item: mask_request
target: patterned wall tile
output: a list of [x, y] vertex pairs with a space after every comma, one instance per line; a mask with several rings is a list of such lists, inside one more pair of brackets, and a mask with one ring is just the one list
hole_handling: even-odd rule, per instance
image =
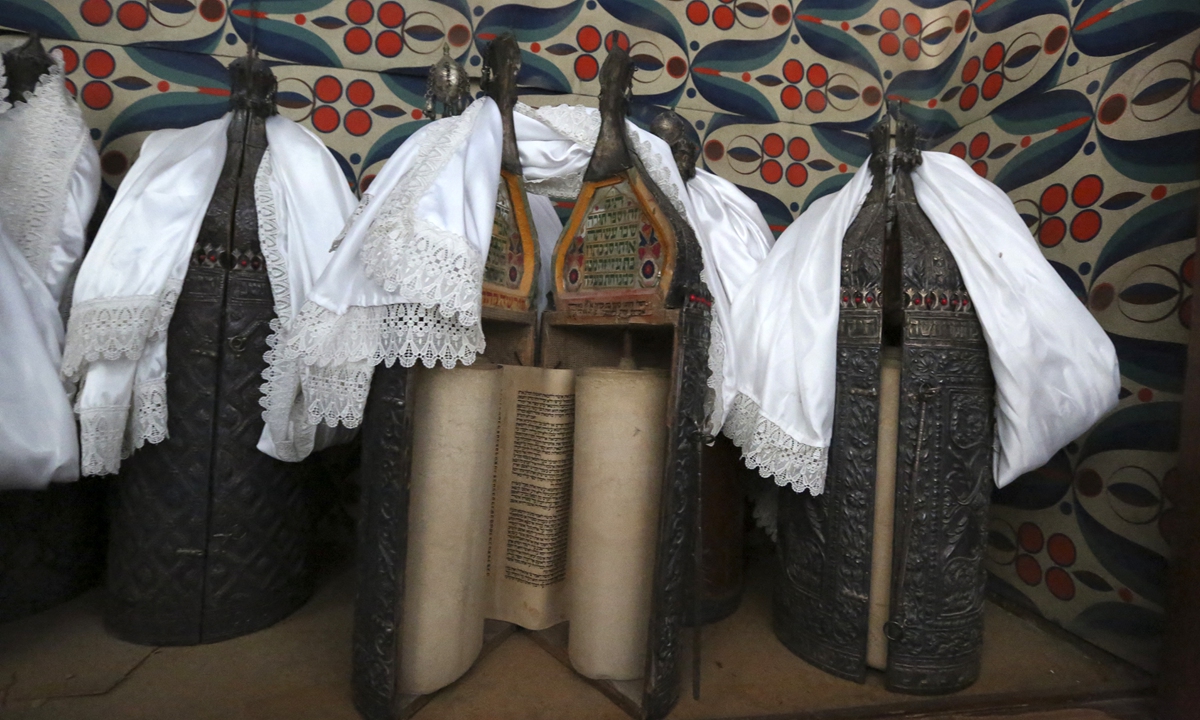
[[989, 550], [995, 588], [1093, 642], [1149, 668], [1156, 662], [1168, 542], [1178, 521], [1173, 509], [1179, 413], [1196, 259], [1193, 255], [1200, 167], [1200, 2], [1178, 0], [474, 0], [0, 0], [0, 27], [39, 32], [65, 51], [71, 82], [102, 155], [105, 183], [117, 185], [149, 130], [192, 124], [221, 115], [229, 91], [224, 66], [252, 43], [278, 66], [280, 111], [314, 130], [336, 154], [350, 182], [361, 192], [387, 157], [423, 122], [424, 72], [446, 46], [476, 74], [487, 42], [503, 31], [515, 31], [525, 55], [521, 81], [530, 103], [595, 102], [598, 69], [612, 46], [626, 48], [636, 61], [634, 120], [645, 125], [663, 106], [675, 106], [691, 125], [705, 167], [739, 185], [756, 201], [777, 233], [816, 198], [841, 188], [869, 153], [865, 133], [892, 100], [938, 149], [958, 154], [1011, 196], [1047, 258], [1108, 332], [1118, 350], [1123, 387], [1120, 407], [1040, 469], [997, 494]]

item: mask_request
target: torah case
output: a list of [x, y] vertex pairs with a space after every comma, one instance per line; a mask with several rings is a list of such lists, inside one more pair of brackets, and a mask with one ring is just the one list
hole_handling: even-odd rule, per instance
[[887, 642], [886, 685], [890, 690], [915, 693], [943, 693], [965, 688], [978, 678], [982, 646], [986, 524], [992, 480], [994, 385], [983, 331], [952, 255], [916, 202], [910, 172], [921, 160], [912, 126], [900, 124], [895, 131], [897, 148], [888, 164], [888, 121], [871, 131], [873, 187], [843, 241], [837, 349], [835, 417], [824, 494], [779, 490], [779, 576], [774, 595], [774, 631], [787, 648], [809, 662], [837, 676], [863, 683], [867, 672], [868, 613], [872, 552], [882, 347], [899, 345], [901, 357], [890, 612], [882, 630]]
[[312, 592], [308, 553], [312, 526], [311, 465], [279, 462], [255, 448], [264, 426], [259, 398], [271, 321], [275, 318], [273, 297], [259, 240], [254, 187], [257, 169], [267, 147], [265, 120], [274, 113], [275, 77], [258, 58], [243, 58], [230, 65], [232, 88], [228, 149], [220, 177], [201, 227], [168, 333], [168, 440], [142, 448], [125, 462], [114, 489], [105, 622], [111, 632], [130, 641], [159, 645], [189, 645], [231, 638], [270, 626], [298, 608]]
[[[709, 297], [700, 277], [700, 251], [692, 230], [627, 147], [625, 117], [632, 66], [627, 54], [614, 48], [602, 70], [601, 129], [576, 208], [556, 246], [553, 297], [554, 309], [543, 314], [541, 337], [542, 365], [549, 368], [615, 367], [631, 357], [639, 367], [669, 370], [671, 392], [664, 413], [668, 438], [662, 475], [645, 672], [639, 681], [591, 681], [635, 717], [663, 718], [678, 700], [681, 684], [681, 628], [695, 578], [694, 536], [697, 531], [702, 423], [707, 376]], [[353, 684], [356, 707], [367, 720], [388, 720], [413, 714], [428, 698], [398, 692], [399, 641], [402, 635], [413, 431], [413, 373], [398, 366], [376, 370], [363, 421], [363, 514], [360, 527], [359, 591], [355, 614]], [[582, 259], [590, 242], [586, 228], [597, 197], [613, 197], [615, 192], [625, 211], [638, 216], [634, 226], [651, 228], [643, 237], [658, 247], [648, 268], [641, 263], [625, 272], [619, 285], [595, 287], [598, 274]], [[532, 635], [565, 662], [563, 625]], [[490, 91], [495, 97], [507, 76], [502, 70], [494, 73]], [[512, 103], [500, 100], [503, 117], [511, 114]], [[494, 637], [501, 630], [492, 622], [485, 634]], [[505, 157], [510, 137], [506, 120]]]
[[[103, 575], [104, 501], [107, 479], [82, 478], [74, 483], [54, 483], [42, 490], [9, 490], [0, 492], [0, 624], [43, 610], [73, 597], [98, 583]], [[41, 78], [49, 72], [54, 61], [34, 35], [21, 46], [4, 53], [2, 61], [11, 100], [26, 98], [33, 92]], [[35, 168], [29, 168], [32, 194]]]

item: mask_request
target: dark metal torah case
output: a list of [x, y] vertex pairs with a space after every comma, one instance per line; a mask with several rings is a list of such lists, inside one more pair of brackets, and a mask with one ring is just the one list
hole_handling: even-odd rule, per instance
[[983, 332], [952, 255], [916, 202], [910, 172], [920, 160], [913, 128], [902, 123], [897, 130], [897, 150], [890, 172], [894, 173], [894, 197], [887, 197], [887, 124], [873, 130], [872, 189], [843, 242], [834, 427], [824, 494], [816, 496], [781, 488], [779, 514], [780, 574], [773, 601], [775, 633], [792, 652], [833, 675], [863, 682], [867, 673], [866, 654], [882, 345], [900, 345], [902, 359], [890, 618], [884, 629], [888, 640], [886, 686], [893, 691], [928, 694], [951, 692], [971, 685], [978, 677], [981, 659], [985, 574], [983, 560], [992, 476], [994, 385]]
[[270, 626], [298, 608], [312, 593], [310, 546], [313, 525], [312, 462], [284, 463], [263, 454], [256, 446], [264, 424], [259, 398], [274, 302], [259, 241], [254, 181], [267, 145], [265, 118], [274, 112], [274, 78], [266, 64], [252, 57], [231, 64], [231, 120], [224, 166], [201, 226], [168, 333], [168, 439], [142, 447], [124, 462], [113, 489], [105, 622], [110, 632], [128, 641], [156, 645], [190, 645], [232, 638]]

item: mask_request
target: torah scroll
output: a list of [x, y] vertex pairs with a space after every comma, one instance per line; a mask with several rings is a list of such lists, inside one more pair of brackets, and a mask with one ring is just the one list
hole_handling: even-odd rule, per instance
[[492, 536], [488, 567], [491, 590], [488, 617], [535, 630], [545, 629], [566, 620], [565, 593], [569, 512], [570, 508], [575, 418], [574, 371], [513, 366], [503, 366], [500, 433], [497, 448], [495, 491], [492, 512]]
[[898, 348], [884, 348], [881, 362], [880, 401], [879, 410], [872, 560], [869, 597], [867, 665], [879, 670], [886, 670], [888, 648], [884, 628], [890, 613], [894, 525], [895, 483], [897, 462], [901, 359]]
[[577, 371], [574, 480], [568, 551], [570, 618], [568, 653], [573, 667], [587, 678], [629, 681], [643, 676], [651, 600], [659, 504], [664, 465], [668, 376], [665, 372], [590, 368]]
[[418, 370], [414, 406], [413, 452], [409, 514], [409, 531], [398, 688], [401, 693], [425, 694], [450, 684], [468, 670], [482, 649], [484, 617], [488, 596], [486, 575], [493, 468], [499, 411], [501, 369], [497, 366]]

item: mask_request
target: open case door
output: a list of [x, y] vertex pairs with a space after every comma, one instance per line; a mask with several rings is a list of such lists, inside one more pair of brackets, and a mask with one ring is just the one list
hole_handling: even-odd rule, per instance
[[[409, 510], [413, 459], [415, 370], [397, 365], [376, 369], [364, 413], [363, 434], [361, 515], [359, 519], [358, 583], [353, 634], [352, 681], [355, 705], [364, 719], [383, 720], [410, 717], [433, 696], [400, 691], [400, 645], [404, 620], [405, 579], [409, 544]], [[520, 50], [511, 34], [491, 42], [485, 63], [485, 89], [501, 110], [503, 146], [495, 215], [483, 276], [482, 323], [487, 341], [486, 360], [531, 366], [535, 360], [539, 261], [537, 241], [517, 151], [512, 115], [516, 99], [516, 75], [520, 68]], [[447, 56], [430, 70], [430, 111], [436, 101], [446, 114], [459, 114], [467, 104], [469, 83], [464, 70]], [[489, 620], [485, 624], [482, 656], [514, 630], [509, 623]]]
[[[585, 368], [621, 366], [623, 358], [641, 367], [658, 368], [669, 372], [666, 448], [661, 487], [645, 671], [640, 681], [592, 681], [635, 717], [658, 718], [665, 716], [679, 699], [682, 678], [681, 627], [694, 590], [702, 428], [708, 369], [710, 298], [700, 276], [700, 250], [693, 231], [628, 146], [624, 116], [633, 67], [627, 55], [614, 48], [601, 70], [601, 128], [576, 206], [561, 236], [554, 255], [555, 311], [544, 313], [542, 325], [542, 364], [547, 367]], [[553, 629], [540, 633], [542, 644], [562, 648], [564, 634]]]
[[[579, 369], [625, 367], [627, 362], [654, 371], [664, 392], [661, 433], [661, 470], [649, 470], [648, 492], [656, 499], [657, 516], [645, 516], [652, 543], [642, 545], [653, 564], [648, 612], [644, 668], [634, 680], [593, 680], [607, 695], [636, 717], [663, 718], [678, 701], [681, 683], [681, 629], [695, 578], [702, 426], [707, 379], [710, 300], [700, 277], [700, 250], [691, 228], [627, 146], [625, 116], [632, 65], [626, 53], [614, 51], [604, 65], [601, 130], [576, 209], [558, 242], [555, 254], [554, 310], [543, 315], [541, 352], [545, 368]], [[353, 681], [356, 707], [369, 720], [409, 717], [431, 696], [400, 692], [406, 566], [409, 550], [409, 509], [414, 467], [414, 373], [398, 366], [376, 371], [364, 417], [362, 471], [364, 487], [360, 524], [359, 583], [354, 632]], [[502, 88], [515, 85], [514, 63], [501, 61], [507, 44], [497, 40], [489, 54], [490, 66], [501, 70], [487, 79], [505, 124], [503, 172], [491, 247], [485, 273], [483, 319], [491, 361], [522, 365], [532, 360], [536, 322], [537, 252], [512, 131], [512, 97]], [[566, 662], [567, 622], [532, 634], [552, 654]], [[508, 623], [486, 621], [483, 653], [511, 630]]]
[[481, 84], [500, 108], [503, 136], [500, 179], [491, 241], [485, 263], [483, 283], [483, 324], [487, 345], [484, 355], [488, 361], [501, 364], [533, 365], [536, 340], [538, 284], [540, 272], [539, 246], [519, 157], [512, 112], [517, 100], [517, 73], [521, 66], [520, 50], [511, 34], [497, 38], [490, 44]]

